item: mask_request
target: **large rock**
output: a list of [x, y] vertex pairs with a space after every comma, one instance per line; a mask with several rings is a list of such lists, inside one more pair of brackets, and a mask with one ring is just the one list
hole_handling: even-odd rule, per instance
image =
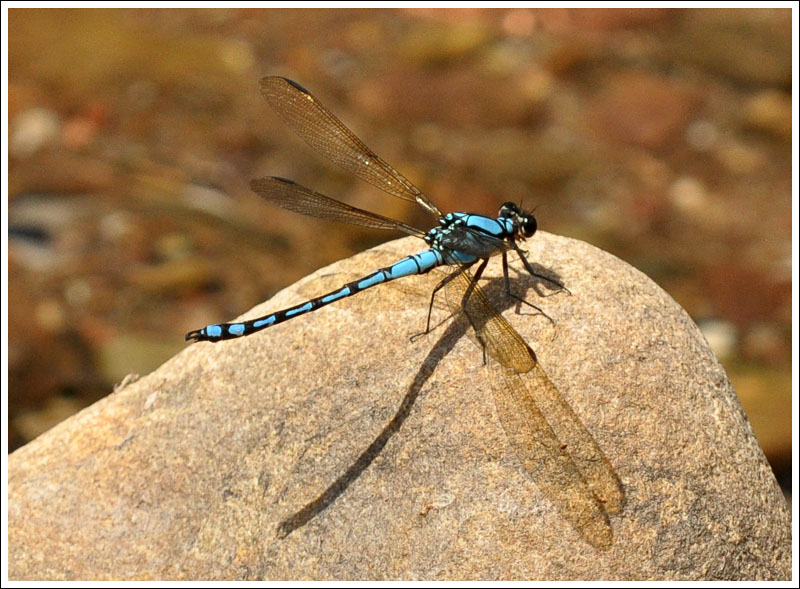
[[[470, 341], [461, 322], [448, 322], [446, 305], [434, 307], [434, 332], [409, 340], [424, 327], [430, 292], [438, 276], [407, 278], [369, 291], [246, 338], [218, 344], [196, 343], [153, 373], [122, 388], [9, 456], [9, 577], [17, 579], [790, 579], [791, 526], [788, 508], [726, 375], [687, 313], [647, 277], [608, 254], [575, 240], [539, 233], [527, 245], [536, 269], [565, 283], [569, 294], [514, 269], [511, 287], [544, 310], [548, 319], [502, 295], [499, 262], [490, 264], [489, 296], [537, 353], [539, 361], [619, 476], [627, 500], [617, 515], [611, 507], [607, 539], [594, 542], [574, 526], [544, 480], [539, 488], [523, 469], [498, 419], [481, 350]], [[318, 271], [247, 314], [251, 317], [319, 295], [421, 247], [419, 241], [408, 237]]]

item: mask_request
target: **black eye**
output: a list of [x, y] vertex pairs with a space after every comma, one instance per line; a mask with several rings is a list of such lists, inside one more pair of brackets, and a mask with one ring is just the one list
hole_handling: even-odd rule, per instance
[[521, 232], [525, 237], [529, 237], [533, 235], [537, 229], [537, 223], [535, 218], [531, 214], [531, 216], [520, 217], [521, 222], [520, 225]]

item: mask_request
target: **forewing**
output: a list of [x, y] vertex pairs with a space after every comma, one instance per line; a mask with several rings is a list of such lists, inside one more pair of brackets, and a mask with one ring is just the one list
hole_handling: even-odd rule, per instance
[[441, 216], [439, 209], [407, 179], [367, 146], [309, 92], [297, 83], [282, 77], [273, 76], [260, 79], [260, 85], [262, 95], [289, 127], [321, 154], [351, 173], [396, 197], [417, 203], [436, 216]]

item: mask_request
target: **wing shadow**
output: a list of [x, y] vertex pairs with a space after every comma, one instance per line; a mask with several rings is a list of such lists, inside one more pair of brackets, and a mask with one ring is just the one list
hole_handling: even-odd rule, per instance
[[[466, 272], [463, 277], [451, 281], [446, 289], [447, 305], [437, 304], [437, 308], [450, 308], [455, 318], [434, 344], [411, 383], [396, 413], [375, 439], [347, 469], [320, 495], [280, 523], [276, 534], [282, 538], [302, 527], [330, 506], [370, 465], [406, 420], [423, 387], [441, 361], [467, 332], [489, 355], [489, 371], [498, 416], [513, 450], [539, 489], [586, 542], [602, 550], [612, 544], [613, 534], [608, 515], [618, 513], [624, 507], [624, 491], [620, 480], [594, 439], [538, 363], [534, 352], [496, 310], [481, 288], [475, 290], [465, 307], [461, 307], [461, 298], [469, 285], [470, 275]], [[516, 304], [515, 298], [494, 294], [504, 288], [502, 278], [491, 278], [488, 291], [508, 309]], [[543, 282], [558, 281], [558, 274], [548, 270]]]

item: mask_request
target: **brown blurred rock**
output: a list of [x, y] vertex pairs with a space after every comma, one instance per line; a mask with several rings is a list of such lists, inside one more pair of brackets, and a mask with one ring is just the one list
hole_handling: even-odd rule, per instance
[[[197, 343], [153, 372], [49, 431], [9, 457], [8, 558], [10, 579], [751, 579], [790, 579], [791, 526], [787, 506], [724, 372], [688, 315], [647, 277], [604, 252], [580, 242], [541, 233], [529, 245], [531, 260], [559, 276], [572, 293], [527, 294], [555, 323], [523, 310], [518, 315], [492, 282], [488, 292], [537, 353], [541, 364], [605, 453], [624, 484], [627, 502], [621, 514], [610, 517], [615, 539], [609, 550], [598, 551], [581, 540], [523, 471], [496, 418], [480, 350], [446, 323], [428, 336], [408, 341], [424, 324], [433, 275], [387, 284], [245, 339], [219, 344]], [[259, 307], [257, 313], [283, 308], [314, 292], [323, 293], [421, 246], [409, 237], [323, 269]], [[524, 273], [512, 279], [517, 293], [536, 284]], [[285, 537], [278, 536], [279, 525], [306, 521]], [[447, 313], [437, 307], [433, 319], [444, 320]]]
[[696, 103], [691, 87], [684, 83], [661, 76], [637, 72], [633, 73], [626, 72], [612, 77], [598, 94], [588, 114], [589, 121], [599, 137], [606, 140], [610, 138], [619, 142], [633, 144], [652, 149], [662, 149], [679, 135], [690, 120]]
[[773, 85], [787, 88], [791, 87], [792, 71], [792, 13], [787, 7], [747, 10], [732, 7], [720, 10], [693, 10], [681, 12], [678, 25], [666, 41], [662, 51], [668, 58], [685, 60], [707, 71], [729, 78], [738, 82], [755, 86]]

